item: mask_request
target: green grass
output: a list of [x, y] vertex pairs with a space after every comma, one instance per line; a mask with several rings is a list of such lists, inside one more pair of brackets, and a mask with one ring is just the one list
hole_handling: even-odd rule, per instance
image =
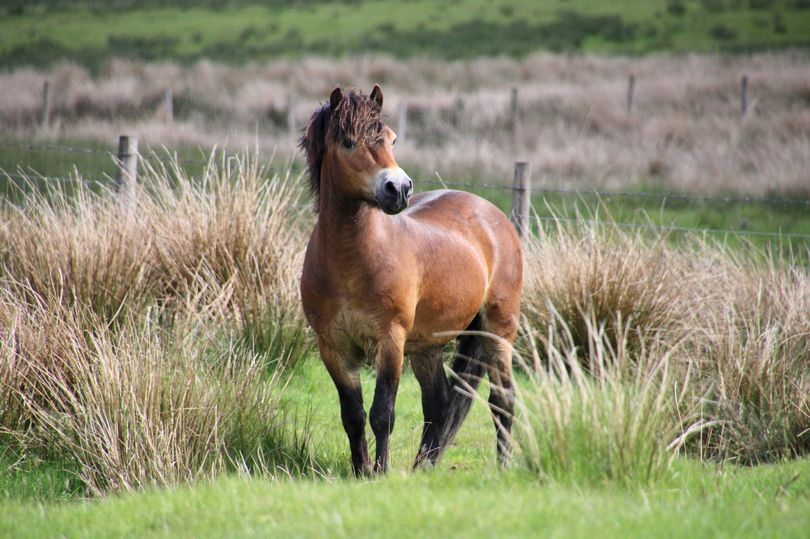
[[[8, 139], [0, 139], [0, 200], [21, 201], [24, 193], [30, 192], [33, 186], [42, 191], [55, 181], [62, 181], [67, 187], [68, 192], [76, 191], [70, 186], [76, 182], [77, 174], [93, 188], [99, 185], [110, 185], [116, 176], [117, 167], [114, 155], [118, 154], [116, 145], [84, 140], [61, 139], [54, 143]], [[181, 148], [171, 151], [172, 156], [176, 153], [184, 168], [190, 175], [199, 177], [211, 153], [200, 149]], [[168, 162], [169, 153], [163, 147], [141, 147], [138, 152], [154, 163], [161, 161]], [[20, 176], [27, 176], [28, 181]]]
[[804, 537], [810, 518], [806, 505], [810, 489], [808, 461], [777, 467], [719, 472], [683, 464], [680, 475], [667, 486], [638, 492], [601, 488], [589, 490], [557, 485], [542, 485], [517, 472], [466, 474], [446, 470], [413, 476], [396, 476], [371, 482], [347, 481], [274, 483], [229, 478], [191, 488], [149, 492], [96, 502], [39, 506], [28, 503], [5, 504], [0, 534], [17, 537], [66, 536], [184, 536], [188, 537], [257, 536], [398, 537], [428, 536], [435, 537], [547, 536], [586, 537]]
[[[306, 414], [314, 429], [311, 440], [315, 452], [330, 474], [349, 476], [348, 446], [341, 422], [337, 393], [325, 369], [317, 358], [301, 364], [292, 375], [285, 396], [285, 406], [289, 409], [298, 411], [300, 419]], [[482, 400], [474, 403], [454, 446], [445, 455], [442, 466], [476, 473], [495, 465], [495, 432], [490, 413]], [[399, 390], [396, 405], [396, 427], [391, 442], [391, 465], [395, 474], [409, 471], [417, 452], [422, 426], [422, 415], [419, 386], [412, 374], [408, 371], [403, 377]], [[362, 372], [362, 379], [366, 408], [370, 406], [374, 390], [374, 373], [369, 367]], [[373, 434], [367, 429], [370, 451], [374, 450]]]
[[[729, 193], [729, 200], [692, 200], [669, 197], [658, 188], [645, 186], [631, 186], [621, 189], [623, 193], [647, 193], [660, 196], [605, 196], [585, 189], [579, 193], [543, 192], [543, 186], [538, 186], [532, 196], [532, 210], [540, 219], [544, 226], [555, 226], [551, 218], [592, 220], [618, 223], [632, 227], [670, 230], [671, 239], [676, 242], [686, 234], [704, 234], [735, 247], [746, 248], [749, 243], [759, 247], [774, 249], [786, 255], [790, 253], [803, 263], [807, 262], [810, 239], [800, 236], [810, 236], [810, 213], [807, 205], [785, 202], [792, 197], [775, 195], [773, 202], [747, 201], [736, 195]], [[471, 191], [490, 200], [508, 213], [512, 205], [510, 189], [464, 186], [448, 180], [450, 187]], [[432, 182], [425, 182], [423, 190], [439, 188]]]
[[[340, 425], [336, 393], [321, 363], [313, 359], [294, 372], [286, 393], [289, 406], [301, 411], [308, 410], [319, 457], [335, 463], [327, 478], [260, 480], [230, 476], [213, 482], [84, 501], [64, 485], [71, 477], [56, 464], [39, 462], [8, 468], [11, 458], [3, 457], [0, 478], [0, 537], [176, 536], [195, 537], [248, 536], [363, 536], [411, 537], [416, 534], [439, 537], [474, 536], [671, 537], [804, 537], [810, 522], [810, 459], [750, 468], [706, 466], [681, 458], [667, 476], [647, 487], [621, 487], [615, 484], [568, 484], [541, 481], [516, 467], [500, 473], [494, 466], [494, 434], [488, 412], [482, 403], [476, 403], [455, 444], [437, 470], [414, 474], [408, 472], [421, 422], [418, 387], [411, 373], [404, 375], [397, 403], [397, 425], [393, 435], [392, 472], [389, 477], [364, 482], [345, 477], [349, 452]], [[365, 393], [370, 397], [372, 374], [366, 370], [363, 377]]]
[[[363, 52], [391, 53], [398, 56], [427, 55], [454, 58], [467, 58], [483, 54], [522, 55], [540, 49], [636, 54], [657, 51], [747, 50], [796, 46], [806, 47], [810, 42], [810, 11], [804, 2], [780, 0], [759, 8], [750, 7], [763, 2], [731, 1], [626, 0], [597, 4], [583, 0], [524, 0], [492, 3], [479, 0], [457, 0], [447, 3], [430, 0], [355, 2], [302, 2], [280, 1], [262, 5], [258, 2], [214, 2], [199, 0], [178, 5], [160, 1], [148, 2], [142, 8], [123, 1], [106, 8], [93, 1], [73, 2], [42, 1], [2, 8], [0, 20], [0, 67], [28, 64], [43, 65], [67, 56], [95, 68], [112, 56], [127, 56], [149, 60], [214, 58], [230, 62], [259, 61], [282, 55], [291, 56], [313, 53], [336, 55]], [[672, 3], [684, 6], [682, 11], [667, 9]]]
[[0, 506], [5, 502], [17, 501], [34, 502], [50, 502], [65, 501], [73, 499], [84, 494], [81, 484], [76, 477], [71, 463], [39, 458], [25, 454], [19, 451], [13, 451], [4, 442], [0, 442]]

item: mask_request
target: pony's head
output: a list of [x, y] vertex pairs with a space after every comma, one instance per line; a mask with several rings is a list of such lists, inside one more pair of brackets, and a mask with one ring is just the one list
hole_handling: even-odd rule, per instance
[[324, 191], [329, 190], [332, 198], [348, 201], [363, 201], [376, 205], [388, 214], [396, 214], [406, 208], [413, 189], [413, 183], [406, 173], [398, 166], [393, 156], [392, 148], [397, 136], [381, 119], [383, 97], [381, 89], [376, 85], [369, 96], [351, 90], [344, 94], [340, 87], [335, 88], [330, 95], [329, 103], [322, 106], [314, 113], [299, 144], [306, 154], [311, 191], [317, 202]]

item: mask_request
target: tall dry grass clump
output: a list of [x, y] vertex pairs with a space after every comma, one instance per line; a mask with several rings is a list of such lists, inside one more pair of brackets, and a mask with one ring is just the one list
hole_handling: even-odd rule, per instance
[[297, 275], [303, 243], [295, 201], [298, 193], [290, 177], [269, 176], [254, 156], [214, 156], [200, 178], [188, 177], [176, 161], [144, 171], [133, 200], [116, 193], [80, 189], [74, 196], [58, 190], [30, 197], [20, 206], [4, 206], [0, 243], [0, 434], [23, 448], [53, 454], [74, 463], [87, 490], [93, 494], [188, 481], [232, 469], [274, 473], [274, 467], [305, 469], [313, 465], [300, 432], [285, 422], [279, 402], [283, 368], [304, 357], [311, 346], [302, 323], [297, 290]]
[[529, 364], [529, 384], [523, 391], [526, 430], [521, 442], [530, 468], [550, 477], [649, 479], [662, 473], [677, 450], [711, 460], [728, 460], [748, 464], [804, 454], [810, 449], [810, 336], [807, 270], [752, 248], [747, 255], [697, 237], [687, 238], [676, 246], [651, 232], [630, 232], [602, 224], [572, 224], [545, 231], [526, 245], [527, 270], [520, 353]]
[[[305, 335], [305, 326], [299, 300], [298, 281], [305, 240], [296, 203], [299, 193], [288, 170], [285, 176], [275, 175], [271, 181], [265, 181], [266, 170], [256, 160], [224, 156], [218, 166], [209, 166], [201, 181], [195, 184], [175, 163], [166, 168], [163, 161], [148, 171], [145, 183], [150, 196], [146, 198], [152, 206], [144, 210], [155, 217], [151, 221], [154, 237], [159, 238], [153, 252], [161, 283], [173, 301], [203, 293], [209, 285], [227, 291], [227, 305], [242, 328], [244, 343], [256, 349], [268, 351], [285, 362], [303, 355], [310, 344]], [[172, 185], [158, 180], [166, 177], [179, 179]]]
[[[555, 228], [538, 230], [538, 235], [530, 238], [525, 250], [527, 270], [522, 299], [522, 312], [531, 327], [542, 328], [562, 325], [567, 338], [557, 345], [569, 345], [575, 350], [586, 351], [592, 340], [590, 324], [597, 323], [614, 348], [640, 346], [642, 342], [662, 334], [672, 337], [682, 330], [682, 322], [689, 313], [689, 302], [684, 300], [703, 274], [690, 271], [687, 257], [672, 249], [665, 235], [652, 236], [641, 231], [626, 231], [610, 225], [593, 224], [580, 228], [558, 222]], [[545, 346], [535, 349], [541, 356], [545, 354]]]
[[71, 194], [57, 187], [43, 194], [34, 193], [21, 205], [3, 207], [5, 226], [0, 232], [5, 249], [0, 255], [6, 277], [25, 286], [18, 291], [24, 296], [29, 292], [50, 302], [83, 305], [109, 322], [125, 311], [139, 313], [158, 304], [168, 316], [186, 302], [210, 291], [229, 306], [228, 312], [243, 328], [245, 338], [255, 344], [279, 350], [292, 343], [297, 354], [304, 345], [297, 289], [298, 260], [303, 248], [303, 236], [298, 224], [299, 214], [292, 201], [298, 196], [291, 177], [270, 176], [255, 156], [213, 156], [200, 178], [189, 178], [176, 161], [163, 161], [143, 171], [134, 201], [105, 190], [98, 194], [83, 186]]
[[279, 404], [279, 377], [265, 377], [266, 364], [262, 360], [212, 343], [202, 320], [188, 321], [166, 330], [153, 320], [127, 320], [112, 330], [98, 315], [78, 305], [15, 305], [6, 297], [2, 304], [3, 338], [0, 344], [0, 372], [4, 386], [0, 402], [0, 429], [21, 447], [59, 457], [75, 465], [78, 477], [89, 493], [95, 495], [156, 485], [168, 485], [213, 476], [225, 470], [249, 469], [274, 474], [273, 466], [300, 465], [301, 448], [289, 444], [290, 433]]
[[810, 281], [806, 268], [795, 266], [788, 260], [769, 257], [756, 261], [728, 252], [722, 280], [714, 288], [702, 290], [706, 302], [698, 313], [689, 351], [703, 376], [700, 380], [704, 414], [716, 423], [696, 438], [694, 448], [701, 455], [729, 458], [746, 463], [774, 460], [808, 452], [810, 445]]
[[701, 429], [702, 421], [696, 413], [696, 403], [689, 398], [689, 378], [677, 376], [678, 344], [670, 342], [658, 335], [631, 344], [632, 329], [626, 325], [618, 329], [620, 335], [607, 335], [605, 326], [588, 313], [585, 320], [587, 330], [586, 337], [587, 365], [578, 354], [576, 339], [563, 322], [541, 337], [531, 328], [525, 329], [533, 343], [541, 343], [542, 350], [534, 349], [528, 360], [539, 367], [528, 370], [528, 382], [520, 392], [520, 418], [517, 435], [523, 462], [528, 469], [545, 479], [582, 482], [613, 482], [626, 485], [646, 484], [663, 476], [669, 469], [679, 449], [690, 436]]
[[123, 212], [116, 197], [98, 195], [82, 187], [73, 199], [58, 187], [48, 193], [31, 195], [23, 207], [9, 205], [3, 206], [3, 218], [6, 222], [2, 240], [6, 248], [2, 254], [3, 277], [26, 285], [19, 292], [24, 295], [29, 291], [44, 300], [57, 303], [61, 301], [88, 306], [109, 320], [122, 306], [143, 307], [157, 294], [156, 283], [148, 263], [152, 237], [144, 223], [136, 214]]

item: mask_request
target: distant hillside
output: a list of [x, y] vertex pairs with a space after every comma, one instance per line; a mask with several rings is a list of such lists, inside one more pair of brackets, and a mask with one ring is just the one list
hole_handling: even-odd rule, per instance
[[172, 2], [157, 0], [50, 0], [32, 1], [13, 0], [0, 6], [0, 68], [48, 64], [66, 57], [93, 68], [116, 56], [153, 60], [169, 59], [186, 62], [204, 58], [237, 63], [313, 53], [331, 55], [371, 52], [400, 56], [425, 55], [451, 59], [487, 55], [523, 55], [537, 50], [572, 51], [637, 54], [660, 51], [744, 51], [810, 46], [810, 0], [621, 0], [596, 4], [587, 0], [522, 0], [510, 1], [464, 0], [396, 0], [327, 2], [315, 0], [183, 0]]

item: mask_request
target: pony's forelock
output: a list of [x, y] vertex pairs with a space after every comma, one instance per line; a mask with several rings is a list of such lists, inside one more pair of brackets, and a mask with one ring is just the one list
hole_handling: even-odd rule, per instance
[[299, 143], [306, 155], [307, 169], [310, 190], [315, 201], [315, 207], [317, 211], [320, 194], [320, 179], [327, 140], [331, 139], [340, 143], [350, 141], [358, 145], [375, 144], [382, 141], [384, 125], [379, 105], [361, 92], [350, 90], [342, 99], [333, 112], [329, 103], [321, 105], [313, 114]]

